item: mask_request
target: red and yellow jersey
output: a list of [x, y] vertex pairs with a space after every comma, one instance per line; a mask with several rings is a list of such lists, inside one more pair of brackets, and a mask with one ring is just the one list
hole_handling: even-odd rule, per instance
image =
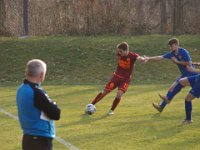
[[118, 64], [117, 69], [114, 73], [114, 75], [120, 78], [124, 79], [126, 78], [130, 78], [131, 75], [133, 71], [135, 62], [138, 56], [139, 58], [139, 55], [138, 54], [133, 52], [129, 52], [127, 56], [121, 56], [118, 52]]

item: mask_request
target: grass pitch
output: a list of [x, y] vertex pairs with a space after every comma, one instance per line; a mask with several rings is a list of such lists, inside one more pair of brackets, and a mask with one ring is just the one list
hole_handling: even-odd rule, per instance
[[[180, 126], [181, 121], [184, 119], [184, 98], [189, 88], [185, 88], [178, 94], [170, 105], [166, 107], [163, 113], [161, 114], [154, 110], [151, 104], [153, 102], [159, 102], [157, 94], [159, 92], [163, 94], [167, 91], [168, 85], [143, 85], [131, 86], [127, 92], [123, 97], [113, 116], [107, 116], [106, 113], [110, 107], [117, 91], [114, 91], [97, 104], [97, 111], [93, 116], [84, 115], [83, 110], [84, 112], [85, 105], [89, 103], [103, 87], [102, 85], [65, 85], [61, 86], [44, 86], [44, 89], [47, 90], [50, 97], [56, 101], [62, 110], [61, 120], [56, 122], [57, 135], [82, 150], [106, 150], [111, 149], [116, 150], [120, 150], [124, 149], [129, 150], [141, 150], [145, 149], [152, 150], [169, 150], [174, 149], [179, 150], [184, 150], [189, 149], [196, 150], [200, 149], [200, 131], [199, 127], [200, 123], [199, 118], [200, 112], [198, 100], [193, 100], [193, 124], [186, 126]], [[0, 113], [0, 134], [1, 132], [0, 140], [1, 150], [21, 150], [21, 137], [22, 133], [18, 122], [2, 113]], [[1, 108], [17, 116], [17, 113], [15, 99], [16, 86], [9, 86], [5, 87], [0, 87], [1, 102]], [[68, 149], [54, 139], [54, 150], [61, 150]]]
[[[189, 88], [183, 89], [180, 94], [176, 96], [172, 103], [166, 108], [162, 114], [157, 113], [150, 104], [155, 101], [159, 102], [158, 93], [165, 94], [169, 86], [165, 83], [172, 83], [179, 73], [177, 68], [171, 61], [153, 62], [153, 61], [144, 65], [137, 62], [134, 74], [133, 84], [122, 98], [122, 99], [113, 116], [109, 116], [105, 115], [109, 109], [117, 92], [113, 92], [96, 105], [97, 111], [94, 115], [88, 116], [83, 114], [85, 106], [90, 102], [105, 85], [94, 85], [97, 84], [104, 84], [108, 81], [116, 67], [116, 45], [123, 41], [127, 41], [130, 46], [130, 50], [138, 53], [141, 55], [161, 55], [169, 51], [167, 47], [167, 42], [171, 36], [167, 35], [148, 35], [144, 36], [104, 36], [92, 37], [70, 36], [32, 37], [23, 39], [4, 37], [0, 37], [0, 108], [17, 116], [15, 97], [17, 87], [22, 81], [24, 77], [23, 73], [26, 62], [31, 59], [36, 58], [42, 59], [47, 63], [48, 67], [46, 82], [44, 88], [49, 93], [50, 97], [56, 101], [62, 110], [61, 120], [56, 123], [57, 135], [82, 150], [161, 150], [169, 150], [173, 149], [178, 150], [200, 150], [200, 131], [199, 127], [200, 123], [199, 118], [200, 112], [198, 99], [193, 102], [193, 117], [194, 123], [189, 126], [180, 126], [180, 122], [184, 119], [184, 98]], [[11, 118], [0, 111], [0, 150], [20, 150], [22, 134], [18, 121]], [[200, 35], [184, 35], [179, 37], [181, 46], [187, 49], [190, 53], [193, 61], [199, 61], [200, 51]], [[54, 150], [63, 150], [67, 148], [54, 139]]]

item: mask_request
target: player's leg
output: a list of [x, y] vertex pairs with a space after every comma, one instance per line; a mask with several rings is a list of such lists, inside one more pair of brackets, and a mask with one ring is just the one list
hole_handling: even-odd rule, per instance
[[112, 104], [111, 108], [108, 113], [110, 115], [114, 114], [114, 111], [115, 109], [118, 105], [121, 99], [121, 97], [124, 93], [124, 91], [120, 90], [119, 91], [118, 89], [117, 94]]
[[[173, 84], [170, 88], [165, 98], [162, 99], [165, 100], [166, 103], [170, 103], [173, 98], [177, 93], [181, 91], [181, 89], [187, 86], [193, 86], [195, 83], [195, 79], [196, 77], [194, 76], [192, 77], [186, 77], [178, 79], [177, 81], [173, 83]], [[160, 96], [161, 98], [163, 97], [161, 96]]]
[[[181, 91], [181, 90], [184, 86], [178, 81], [180, 80], [178, 80], [174, 82], [169, 89], [164, 99], [163, 99], [165, 103], [169, 103], [170, 103], [174, 96]], [[186, 85], [190, 85], [188, 81], [189, 80], [185, 80], [186, 84], [185, 82]], [[166, 105], [167, 104], [164, 104], [163, 107], [163, 109]]]
[[103, 99], [103, 97], [107, 95], [110, 91], [108, 91], [104, 89], [103, 91], [99, 93], [91, 103], [91, 104], [95, 105], [97, 103], [102, 99]]
[[199, 98], [200, 96], [200, 76], [198, 75], [190, 77], [189, 76], [188, 80], [190, 83], [192, 87], [192, 88], [188, 94], [185, 99], [185, 111], [186, 117], [183, 123], [183, 124], [187, 124], [192, 123], [192, 117], [191, 119], [192, 109], [192, 100], [195, 98]]
[[114, 114], [113, 111], [115, 110], [119, 103], [123, 94], [127, 91], [130, 81], [130, 79], [126, 80], [128, 81], [121, 82], [118, 86], [118, 89], [117, 94], [112, 104], [111, 108], [108, 113], [109, 115]]
[[160, 94], [160, 96], [163, 100], [163, 102], [161, 104], [161, 108], [164, 109], [166, 105], [170, 103], [175, 95], [181, 91], [181, 89], [185, 87], [186, 86], [190, 86], [190, 83], [187, 78], [183, 78], [179, 79], [173, 83], [171, 87], [169, 89], [165, 97], [162, 97]]
[[124, 93], [124, 91], [120, 90], [119, 91], [118, 89], [117, 94], [114, 100], [112, 105], [111, 109], [113, 112], [119, 103], [121, 99], [121, 97]]
[[162, 112], [166, 105], [170, 103], [173, 98], [177, 93], [181, 91], [182, 88], [186, 86], [190, 86], [190, 83], [188, 79], [186, 78], [180, 78], [182, 79], [177, 79], [170, 87], [167, 94], [165, 95], [167, 96], [163, 96], [159, 94], [160, 98], [163, 100], [161, 104], [157, 104], [153, 103], [153, 107], [159, 111], [160, 112]]
[[100, 101], [102, 98], [103, 100], [103, 96], [104, 97], [114, 89], [116, 88], [116, 82], [115, 77], [114, 75], [111, 79], [106, 85], [103, 91], [99, 93], [91, 103], [94, 105]]
[[185, 99], [185, 114], [186, 116], [183, 122], [183, 124], [188, 124], [192, 123], [192, 117], [191, 119], [192, 109], [192, 100], [196, 97], [194, 96], [190, 93], [189, 92]]
[[169, 96], [172, 97], [172, 92], [174, 93], [176, 92], [173, 92], [173, 91], [175, 88], [177, 93], [178, 91], [177, 90], [181, 91], [179, 90], [181, 90], [180, 86], [181, 88], [180, 84], [179, 84], [176, 82], [174, 82], [170, 87], [168, 92], [166, 96], [163, 96], [159, 94], [159, 95], [162, 100], [161, 104], [152, 103], [153, 107], [160, 112], [162, 112], [165, 107], [170, 101], [168, 98]]

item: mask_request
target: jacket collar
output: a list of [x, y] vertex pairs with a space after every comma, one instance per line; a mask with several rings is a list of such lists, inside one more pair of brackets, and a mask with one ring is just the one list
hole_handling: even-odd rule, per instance
[[35, 83], [31, 82], [26, 79], [24, 80], [24, 84], [29, 84], [34, 87], [39, 87], [40, 85], [40, 83]]

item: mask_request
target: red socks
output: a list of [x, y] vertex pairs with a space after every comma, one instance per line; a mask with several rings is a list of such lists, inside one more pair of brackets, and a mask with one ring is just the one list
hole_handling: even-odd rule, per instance
[[114, 111], [114, 110], [117, 106], [119, 103], [121, 99], [122, 98], [115, 98], [112, 105], [111, 110]]
[[105, 95], [101, 94], [103, 93], [101, 91], [92, 102], [93, 106], [94, 105], [102, 99]]

